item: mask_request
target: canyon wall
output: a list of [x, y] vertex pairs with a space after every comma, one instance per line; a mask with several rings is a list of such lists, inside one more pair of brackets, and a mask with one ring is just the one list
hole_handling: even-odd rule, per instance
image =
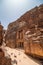
[[37, 6], [34, 8], [28, 11], [17, 20], [9, 24], [8, 27], [5, 38], [5, 41], [7, 45], [8, 46], [12, 48], [15, 48], [16, 46], [16, 42], [17, 42], [16, 38], [17, 34], [16, 34], [18, 30], [22, 30], [20, 29], [24, 30], [24, 47], [25, 53], [30, 54], [28, 55], [36, 56], [42, 58], [43, 58], [43, 4], [39, 6]]

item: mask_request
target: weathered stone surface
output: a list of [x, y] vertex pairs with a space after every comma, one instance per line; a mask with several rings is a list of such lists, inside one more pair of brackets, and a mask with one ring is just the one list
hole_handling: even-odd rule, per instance
[[0, 51], [0, 65], [13, 65], [11, 63], [11, 59], [6, 58], [3, 51], [2, 50], [1, 48]]
[[[41, 5], [38, 7], [38, 6], [34, 8], [27, 12], [17, 20], [16, 21], [9, 24], [8, 27], [5, 38], [6, 40], [7, 47], [8, 46], [13, 48], [17, 47], [21, 47], [21, 45], [24, 46], [25, 52], [28, 54], [30, 54], [34, 56], [34, 55], [39, 57], [43, 58], [43, 4]], [[22, 34], [21, 33], [20, 31], [22, 30], [23, 34], [23, 38], [21, 39]], [[26, 34], [24, 34], [28, 31], [30, 31], [30, 33]], [[19, 36], [20, 35], [20, 39], [18, 38]], [[20, 33], [21, 34], [19, 34], [19, 33]], [[26, 35], [27, 35], [27, 36], [26, 37]], [[23, 44], [22, 45], [22, 43], [23, 43]]]
[[36, 30], [32, 35], [31, 31], [27, 34], [29, 35], [26, 34], [25, 38], [26, 36], [25, 41], [28, 41], [24, 44], [26, 44], [25, 47], [25, 52], [28, 54], [33, 56], [34, 57], [38, 57], [42, 59], [43, 59], [43, 32], [42, 34], [43, 31], [40, 31], [40, 29], [38, 27], [34, 29]]
[[0, 47], [2, 45], [3, 39], [3, 27], [0, 23]]

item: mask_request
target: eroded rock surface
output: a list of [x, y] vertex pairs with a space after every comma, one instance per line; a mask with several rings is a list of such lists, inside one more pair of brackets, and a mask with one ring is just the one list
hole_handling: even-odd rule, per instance
[[4, 53], [2, 49], [0, 49], [0, 65], [13, 65], [11, 63], [11, 59], [9, 57], [9, 59], [5, 57]]
[[[14, 48], [17, 47], [19, 45], [21, 47], [21, 43], [23, 41], [24, 49], [26, 53], [31, 55], [39, 57], [43, 59], [43, 4], [39, 6], [38, 6], [30, 10], [30, 11], [27, 12], [19, 18], [19, 19], [11, 23], [8, 25], [8, 28], [6, 33], [5, 40], [6, 40], [6, 44], [7, 44], [7, 46], [11, 47], [11, 48]], [[19, 39], [17, 40], [17, 33], [20, 32], [22, 30], [22, 31], [25, 31], [23, 32], [24, 35], [23, 35], [23, 39]], [[28, 34], [26, 34], [27, 31], [30, 31], [30, 32], [28, 32]], [[20, 40], [18, 41], [18, 40]], [[18, 43], [18, 45], [17, 44]], [[18, 35], [19, 35], [19, 34]], [[20, 44], [20, 45], [19, 44]]]

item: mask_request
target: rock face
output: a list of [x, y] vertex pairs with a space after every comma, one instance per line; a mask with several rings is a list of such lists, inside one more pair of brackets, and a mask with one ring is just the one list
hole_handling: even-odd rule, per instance
[[[20, 17], [18, 20], [16, 20], [15, 22], [13, 22], [8, 25], [8, 29], [7, 29], [6, 36], [5, 36], [5, 41], [6, 41], [7, 46], [14, 48], [18, 46], [19, 47], [23, 46], [25, 50], [26, 53], [34, 56], [42, 57], [43, 58], [43, 4], [38, 7], [36, 7], [25, 13], [23, 16]], [[21, 36], [22, 36], [20, 32], [21, 30], [23, 31], [23, 38], [21, 39]], [[17, 37], [20, 35], [20, 38], [17, 39]], [[23, 41], [21, 42], [21, 41]], [[23, 43], [23, 44], [22, 43]], [[19, 45], [19, 46], [18, 45]]]
[[37, 29], [35, 33], [32, 34], [31, 31], [27, 34], [24, 36], [26, 37], [25, 40], [25, 53], [26, 53], [34, 57], [39, 57], [37, 58], [43, 59], [43, 35], [40, 30]]
[[3, 39], [3, 27], [0, 23], [0, 47], [2, 45]]
[[6, 58], [3, 51], [2, 50], [1, 48], [0, 50], [0, 65], [11, 65], [11, 59]]
[[0, 23], [0, 65], [11, 65], [11, 59], [6, 58], [4, 53], [1, 47], [3, 43], [3, 27]]

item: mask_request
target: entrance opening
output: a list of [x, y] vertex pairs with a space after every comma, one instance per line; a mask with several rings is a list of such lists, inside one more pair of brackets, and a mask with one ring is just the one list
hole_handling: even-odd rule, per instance
[[19, 48], [24, 48], [24, 46], [23, 42], [20, 42], [19, 44]]
[[0, 45], [2, 45], [3, 40], [0, 40]]

